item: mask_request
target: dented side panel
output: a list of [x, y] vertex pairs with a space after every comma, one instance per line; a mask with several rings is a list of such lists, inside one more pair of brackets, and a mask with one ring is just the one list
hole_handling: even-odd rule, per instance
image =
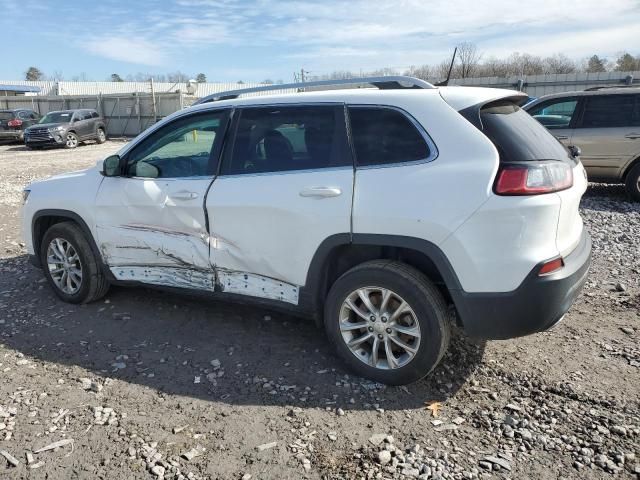
[[240, 294], [263, 298], [278, 300], [296, 305], [298, 304], [299, 290], [297, 286], [260, 275], [223, 269], [216, 269], [217, 282], [219, 289], [223, 292]]

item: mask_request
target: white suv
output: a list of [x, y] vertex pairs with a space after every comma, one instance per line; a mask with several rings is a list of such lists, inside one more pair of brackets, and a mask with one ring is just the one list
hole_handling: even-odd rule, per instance
[[86, 303], [105, 296], [110, 284], [146, 285], [203, 292], [227, 299], [253, 300], [316, 319], [347, 364], [360, 375], [391, 384], [405, 384], [425, 376], [437, 365], [448, 345], [450, 322], [455, 321], [471, 338], [504, 339], [546, 330], [560, 320], [581, 290], [590, 264], [591, 242], [577, 210], [587, 183], [583, 166], [546, 129], [518, 107], [527, 97], [515, 91], [460, 87], [440, 87], [402, 76], [335, 82], [306, 83], [304, 87], [323, 87], [325, 83], [365, 83], [376, 87], [243, 97], [257, 89], [232, 92], [202, 99], [199, 104], [169, 116], [94, 168], [34, 183], [25, 191], [24, 238], [34, 263], [41, 266], [56, 295], [70, 303]]

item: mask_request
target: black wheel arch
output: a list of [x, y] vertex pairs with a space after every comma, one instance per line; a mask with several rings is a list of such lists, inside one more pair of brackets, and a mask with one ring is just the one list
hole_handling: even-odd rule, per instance
[[38, 253], [41, 247], [41, 243], [45, 233], [52, 225], [67, 221], [71, 221], [75, 223], [80, 227], [91, 247], [92, 251], [98, 260], [103, 270], [106, 270], [101, 255], [91, 231], [83, 218], [75, 212], [61, 209], [44, 209], [38, 211], [33, 215], [31, 227], [32, 243], [35, 254], [34, 262], [40, 267], [40, 259]]
[[329, 237], [320, 244], [309, 266], [305, 286], [301, 290], [300, 304], [306, 306], [305, 310], [312, 312], [317, 325], [321, 326], [323, 315], [324, 301], [333, 282], [341, 275], [354, 266], [367, 261], [380, 259], [399, 260], [417, 269], [427, 276], [441, 291], [448, 302], [452, 303], [457, 309], [465, 307], [461, 298], [462, 288], [453, 268], [443, 251], [435, 244], [426, 240], [408, 236], [375, 234], [357, 234], [341, 233]]
[[640, 164], [640, 155], [633, 160], [629, 163], [629, 164], [625, 169], [622, 176], [622, 182], [626, 182], [627, 177], [631, 170], [635, 167]]

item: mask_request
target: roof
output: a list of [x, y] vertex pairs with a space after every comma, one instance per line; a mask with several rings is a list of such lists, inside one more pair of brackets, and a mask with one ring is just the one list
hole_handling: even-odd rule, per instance
[[0, 91], [18, 92], [25, 93], [29, 92], [32, 93], [37, 93], [41, 91], [40, 87], [33, 86], [19, 85], [14, 85], [0, 84]]
[[572, 91], [554, 93], [538, 97], [535, 102], [536, 104], [549, 99], [580, 96], [593, 96], [619, 94], [636, 94], [640, 93], [640, 86], [634, 86], [624, 87], [601, 88], [592, 90]]
[[373, 105], [380, 104], [393, 105], [400, 102], [411, 101], [418, 101], [429, 96], [442, 96], [453, 108], [460, 109], [476, 104], [486, 103], [492, 100], [507, 97], [521, 96], [526, 99], [526, 94], [512, 90], [477, 87], [453, 87], [439, 87], [427, 89], [401, 89], [397, 90], [370, 88], [342, 89], [289, 93], [280, 93], [216, 101], [194, 105], [190, 109], [203, 109], [220, 108], [232, 106], [252, 106], [282, 104], [334, 103], [369, 104]]

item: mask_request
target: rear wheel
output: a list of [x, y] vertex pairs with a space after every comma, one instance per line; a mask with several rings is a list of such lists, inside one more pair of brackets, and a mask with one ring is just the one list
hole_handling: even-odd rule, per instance
[[629, 171], [626, 177], [625, 184], [626, 189], [628, 194], [632, 200], [640, 202], [640, 163], [638, 163]]
[[66, 136], [65, 148], [72, 149], [77, 147], [79, 143], [79, 140], [77, 136], [74, 132], [68, 132]]
[[96, 141], [98, 144], [102, 144], [106, 142], [106, 134], [103, 128], [98, 128], [97, 132], [96, 133]]
[[40, 253], [41, 262], [46, 278], [56, 294], [63, 300], [70, 303], [87, 303], [103, 297], [108, 292], [109, 284], [103, 273], [98, 260], [94, 254], [83, 232], [74, 222], [62, 222], [54, 225], [48, 229], [44, 236], [41, 244]]
[[325, 326], [328, 336], [347, 365], [359, 375], [387, 384], [400, 385], [416, 381], [430, 373], [440, 361], [446, 350], [449, 340], [448, 308], [440, 292], [423, 274], [409, 266], [400, 262], [385, 260], [366, 262], [348, 271], [333, 284], [326, 301], [325, 316]]

